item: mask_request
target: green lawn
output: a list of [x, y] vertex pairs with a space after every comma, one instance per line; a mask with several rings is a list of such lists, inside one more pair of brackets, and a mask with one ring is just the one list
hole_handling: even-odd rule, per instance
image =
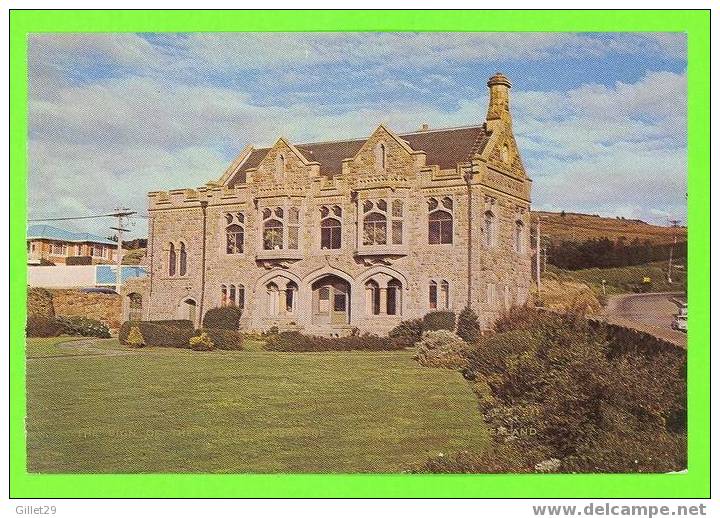
[[[203, 353], [186, 350], [153, 348], [126, 355], [54, 356], [30, 358], [27, 363], [28, 408], [28, 470], [36, 472], [397, 472], [440, 452], [484, 449], [489, 438], [471, 389], [458, 372], [420, 367], [411, 358], [411, 352], [287, 353], [256, 351], [218, 351]], [[124, 350], [115, 340], [99, 340], [95, 349]], [[41, 347], [35, 339], [29, 339], [28, 350], [37, 354]]]

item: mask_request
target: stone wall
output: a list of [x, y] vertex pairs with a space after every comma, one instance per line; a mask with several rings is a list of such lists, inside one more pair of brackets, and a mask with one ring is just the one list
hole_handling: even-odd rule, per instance
[[98, 320], [106, 324], [110, 329], [119, 329], [121, 322], [121, 297], [117, 295], [98, 293], [85, 293], [78, 290], [58, 289], [28, 288], [28, 316], [43, 316], [47, 317], [58, 316], [68, 317], [73, 316], [81, 316]]
[[55, 316], [55, 313], [53, 305], [53, 296], [51, 291], [43, 288], [28, 288], [27, 299], [27, 317], [40, 317], [51, 318]]

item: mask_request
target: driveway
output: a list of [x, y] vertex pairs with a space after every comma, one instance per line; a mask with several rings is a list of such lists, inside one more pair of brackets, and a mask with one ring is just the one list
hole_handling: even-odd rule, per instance
[[687, 348], [687, 334], [680, 331], [672, 330], [671, 325], [674, 316], [678, 310], [678, 301], [685, 301], [683, 293], [671, 293], [646, 293], [621, 295], [610, 297], [608, 305], [603, 311], [603, 315], [608, 322], [635, 328], [649, 333], [659, 338], [670, 341], [682, 347]]

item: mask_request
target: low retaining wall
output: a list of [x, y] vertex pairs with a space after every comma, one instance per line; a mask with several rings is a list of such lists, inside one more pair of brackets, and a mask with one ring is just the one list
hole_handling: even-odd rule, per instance
[[94, 319], [104, 323], [111, 329], [117, 330], [121, 324], [121, 296], [116, 294], [87, 293], [77, 290], [63, 289], [28, 288], [28, 315], [47, 316], [82, 316]]

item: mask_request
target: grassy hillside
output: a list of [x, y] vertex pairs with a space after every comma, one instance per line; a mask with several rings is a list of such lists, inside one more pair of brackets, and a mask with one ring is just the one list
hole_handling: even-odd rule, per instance
[[634, 285], [642, 283], [644, 277], [649, 277], [651, 281], [650, 291], [662, 292], [667, 291], [682, 291], [687, 289], [687, 278], [685, 266], [681, 269], [675, 268], [673, 275], [673, 284], [667, 282], [667, 262], [662, 261], [633, 266], [629, 266], [617, 268], [592, 268], [572, 271], [564, 270], [548, 265], [547, 270], [542, 276], [548, 280], [581, 283], [588, 285], [598, 295], [602, 293], [602, 279], [606, 281], [606, 295], [631, 292]]
[[621, 219], [604, 217], [586, 214], [546, 212], [542, 211], [534, 211], [533, 218], [539, 214], [541, 221], [542, 237], [553, 243], [564, 241], [580, 242], [585, 240], [607, 238], [614, 241], [623, 236], [628, 243], [636, 239], [642, 242], [648, 241], [655, 245], [672, 243], [675, 236], [680, 241], [687, 241], [687, 228], [683, 227], [659, 226], [650, 224], [640, 220]]

